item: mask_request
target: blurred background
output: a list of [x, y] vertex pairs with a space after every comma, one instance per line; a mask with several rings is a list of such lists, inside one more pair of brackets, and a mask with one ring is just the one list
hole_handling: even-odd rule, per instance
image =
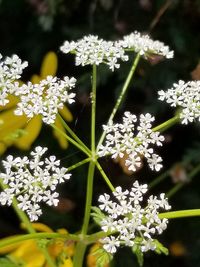
[[[62, 54], [59, 49], [65, 40], [76, 40], [88, 34], [94, 34], [107, 40], [116, 40], [136, 30], [150, 35], [153, 39], [162, 41], [176, 52], [173, 60], [161, 60], [158, 56], [146, 61], [141, 59], [128, 93], [116, 117], [119, 122], [124, 111], [128, 110], [136, 114], [151, 112], [156, 118], [156, 125], [172, 117], [176, 111], [157, 99], [157, 91], [161, 89], [167, 89], [180, 79], [187, 81], [200, 79], [200, 0], [64, 0], [0, 0], [0, 53], [4, 56], [10, 56], [16, 54], [30, 63], [22, 77], [23, 82], [30, 80], [33, 74], [41, 75], [42, 67], [46, 58], [46, 63], [54, 66], [52, 74], [62, 77], [65, 75], [77, 77], [76, 95], [76, 103], [69, 107], [68, 119], [71, 127], [85, 142], [89, 143], [89, 134], [91, 71], [89, 67], [80, 68], [74, 66], [74, 56]], [[151, 173], [145, 163], [143, 167], [134, 174], [127, 171], [123, 161], [117, 162], [107, 159], [101, 160], [102, 166], [114, 185], [121, 185], [125, 188], [130, 187], [135, 178], [151, 185], [150, 193], [168, 192], [169, 200], [174, 210], [200, 208], [200, 128], [199, 123], [194, 123], [187, 126], [175, 125], [164, 133], [166, 140], [164, 146], [159, 150], [159, 154], [163, 156], [164, 168], [158, 173]], [[153, 253], [148, 253], [145, 257], [144, 267], [171, 266], [192, 267], [200, 265], [200, 218], [190, 218], [188, 219], [171, 220], [167, 230], [159, 239], [169, 250], [169, 256], [158, 256]], [[44, 206], [44, 212], [40, 220], [55, 230], [62, 227], [73, 233], [80, 229], [83, 216], [85, 198], [87, 165], [73, 171], [73, 178], [67, 183], [59, 187], [60, 197], [60, 205], [54, 209]], [[10, 124], [6, 130], [0, 124], [0, 145], [1, 159], [5, 158], [7, 154], [20, 155], [27, 154], [29, 149], [37, 145], [49, 146], [49, 154], [54, 154], [60, 158], [63, 165], [67, 167], [83, 159], [84, 155], [71, 145], [63, 144], [59, 138], [54, 136], [51, 128], [43, 125], [27, 147], [20, 146], [16, 141], [22, 131], [26, 130], [24, 125], [18, 126]], [[130, 64], [122, 63], [120, 69], [113, 73], [106, 68], [100, 66], [98, 75], [97, 108], [97, 137], [101, 135], [102, 124], [106, 122], [118, 95], [119, 91], [130, 68]], [[12, 209], [0, 207], [0, 238], [22, 232], [19, 228], [19, 222]], [[127, 249], [121, 249], [116, 256], [111, 266], [138, 266], [134, 255]], [[104, 192], [110, 192], [97, 172], [95, 176], [94, 206], [97, 202], [98, 195]], [[9, 120], [8, 109], [0, 111], [0, 120], [5, 119]], [[56, 52], [57, 60], [47, 60], [47, 53], [51, 51]], [[98, 229], [91, 223], [91, 232]]]

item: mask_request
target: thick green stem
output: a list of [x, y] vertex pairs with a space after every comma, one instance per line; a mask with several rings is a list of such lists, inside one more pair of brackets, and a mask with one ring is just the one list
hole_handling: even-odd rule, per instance
[[[126, 80], [122, 88], [122, 90], [119, 96], [111, 114], [108, 120], [107, 125], [111, 124], [116, 113], [119, 107], [122, 102], [122, 101], [130, 83], [135, 71], [139, 61], [140, 57], [139, 52], [134, 59], [133, 64], [128, 75]], [[103, 142], [106, 135], [106, 133], [104, 130], [101, 136], [97, 147], [97, 151], [98, 151], [99, 147]]]
[[81, 267], [83, 266], [83, 262], [86, 249], [87, 245], [85, 244], [81, 241], [79, 242], [78, 242], [76, 246], [76, 250], [73, 260], [73, 267]]
[[82, 235], [86, 235], [87, 233], [89, 223], [91, 208], [92, 203], [93, 187], [94, 174], [95, 168], [95, 164], [92, 160], [89, 165], [88, 175], [87, 180], [87, 190], [86, 201], [85, 208], [84, 219], [81, 233]]
[[159, 214], [159, 218], [174, 219], [179, 218], [192, 217], [196, 216], [200, 216], [200, 209], [191, 209], [193, 210], [188, 210], [174, 211], [162, 213]]
[[90, 153], [90, 150], [82, 141], [74, 132], [68, 125], [61, 116], [62, 115], [58, 114], [58, 118], [59, 118], [63, 126], [66, 130], [73, 138], [73, 139], [83, 147], [84, 147], [85, 150], [89, 153]]
[[96, 159], [95, 136], [96, 113], [96, 84], [97, 72], [96, 65], [93, 65], [92, 80], [92, 86], [91, 101], [92, 105], [91, 112], [91, 146], [92, 158], [90, 162], [89, 167], [87, 181], [87, 189], [86, 200], [84, 218], [81, 232], [82, 240], [77, 243], [74, 258], [74, 267], [82, 267], [84, 258], [84, 256], [87, 245], [84, 240], [86, 237], [88, 229], [90, 217], [92, 201], [93, 191], [93, 185], [95, 166]]
[[86, 155], [90, 157], [91, 156], [89, 152], [81, 145], [78, 143], [73, 139], [66, 134], [56, 126], [53, 124], [51, 124], [52, 129], [53, 128], [65, 137], [66, 139], [80, 150], [86, 154]]

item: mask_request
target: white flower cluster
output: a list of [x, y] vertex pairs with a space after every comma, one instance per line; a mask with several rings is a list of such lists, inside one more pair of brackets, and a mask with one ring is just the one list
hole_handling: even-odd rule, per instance
[[15, 114], [21, 116], [19, 115], [25, 114], [28, 118], [32, 118], [36, 115], [41, 115], [44, 122], [48, 124], [54, 123], [58, 110], [63, 108], [65, 102], [68, 102], [70, 104], [74, 102], [75, 93], [69, 93], [69, 90], [75, 86], [76, 79], [72, 77], [73, 78], [66, 77], [62, 80], [58, 79], [57, 77], [47, 76], [47, 79], [41, 80], [39, 84], [33, 84], [30, 82], [21, 86], [15, 94], [19, 96], [20, 100], [15, 111]]
[[128, 156], [125, 163], [129, 170], [136, 171], [137, 167], [141, 167], [141, 159], [143, 156], [146, 158], [149, 165], [152, 170], [160, 171], [162, 165], [162, 158], [153, 152], [153, 148], [149, 147], [151, 144], [155, 144], [158, 146], [162, 146], [162, 142], [164, 141], [164, 137], [158, 132], [152, 131], [152, 123], [155, 119], [149, 113], [145, 114], [146, 115], [141, 114], [139, 120], [139, 124], [136, 129], [138, 134], [134, 135], [135, 125], [137, 122], [137, 117], [129, 112], [125, 112], [124, 115], [122, 124], [104, 125], [103, 127], [106, 132], [106, 140], [105, 145], [101, 145], [98, 150], [98, 154], [100, 157], [111, 154], [114, 159], [118, 157], [123, 158], [125, 154]]
[[200, 120], [200, 81], [193, 81], [185, 82], [181, 80], [177, 83], [174, 83], [172, 88], [168, 89], [166, 92], [162, 90], [158, 92], [159, 96], [159, 100], [168, 102], [172, 107], [176, 107], [178, 106], [182, 108], [180, 115], [183, 124], [189, 124], [187, 123], [192, 122], [196, 119]]
[[156, 244], [152, 236], [156, 234], [161, 234], [167, 227], [168, 219], [159, 219], [159, 209], [168, 210], [171, 208], [166, 198], [164, 193], [161, 193], [159, 198], [152, 195], [147, 199], [147, 205], [144, 209], [141, 205], [143, 200], [143, 196], [147, 191], [147, 184], [139, 185], [138, 181], [135, 181], [130, 191], [127, 190], [123, 191], [121, 187], [117, 187], [113, 194], [116, 200], [117, 201], [112, 201], [109, 194], [100, 195], [99, 200], [100, 203], [99, 208], [106, 213], [105, 218], [100, 222], [102, 230], [105, 232], [111, 232], [111, 235], [102, 239], [103, 246], [105, 250], [111, 253], [115, 253], [120, 245], [132, 247], [136, 246], [140, 248], [141, 252], [145, 252], [149, 250], [156, 250]]
[[115, 68], [119, 68], [120, 66], [118, 62], [119, 59], [126, 61], [128, 60], [128, 56], [126, 55], [124, 50], [119, 43], [110, 41], [106, 41], [102, 39], [99, 39], [98, 36], [88, 35], [90, 36], [86, 36], [79, 40], [75, 42], [74, 41], [70, 42], [66, 41], [64, 43], [60, 48], [63, 53], [75, 53], [76, 57], [75, 58], [75, 63], [77, 66], [80, 65], [84, 66], [89, 64], [91, 65], [96, 64], [94, 65], [98, 65], [101, 63], [106, 63], [113, 72]]
[[11, 56], [13, 57], [8, 57], [3, 60], [2, 61], [2, 56], [0, 53], [0, 104], [1, 106], [5, 106], [10, 101], [6, 98], [9, 94], [13, 94], [18, 87], [18, 83], [14, 82], [16, 80], [20, 78], [24, 68], [26, 68], [28, 64], [26, 61], [24, 62], [16, 55]]
[[173, 58], [174, 52], [172, 51], [170, 51], [169, 47], [164, 44], [163, 42], [157, 41], [152, 40], [148, 35], [143, 35], [136, 31], [135, 32], [130, 34], [131, 35], [124, 36], [124, 37], [122, 41], [119, 41], [120, 45], [121, 45], [125, 48], [133, 49], [135, 52], [139, 52], [140, 55], [144, 55], [146, 58], [146, 56], [154, 54], [163, 56], [167, 58]]
[[55, 207], [58, 203], [58, 198], [59, 194], [55, 191], [58, 184], [63, 182], [69, 179], [71, 175], [67, 173], [67, 169], [63, 167], [60, 169], [60, 161], [54, 156], [50, 156], [49, 158], [45, 158], [45, 160], [41, 160], [41, 158], [48, 148], [43, 148], [39, 146], [29, 154], [33, 157], [29, 160], [26, 156], [22, 158], [18, 157], [13, 159], [13, 156], [9, 155], [6, 160], [2, 161], [3, 165], [5, 169], [5, 173], [0, 173], [0, 178], [6, 186], [6, 189], [0, 193], [0, 205], [11, 205], [12, 203], [13, 197], [16, 197], [18, 201], [18, 206], [20, 210], [26, 211], [31, 221], [35, 221], [42, 213], [39, 203], [44, 202], [50, 206], [54, 205]]

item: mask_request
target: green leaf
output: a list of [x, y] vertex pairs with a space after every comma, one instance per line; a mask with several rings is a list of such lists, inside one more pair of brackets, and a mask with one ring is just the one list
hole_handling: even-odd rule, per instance
[[144, 258], [143, 253], [141, 250], [141, 249], [140, 245], [136, 244], [134, 244], [134, 246], [132, 248], [132, 252], [136, 255], [139, 266], [142, 267], [144, 262]]
[[105, 215], [98, 207], [92, 207], [92, 211], [93, 211], [91, 214], [93, 218], [93, 220], [94, 220], [96, 224], [100, 225], [102, 220], [107, 217]]
[[162, 245], [162, 243], [161, 243], [156, 239], [155, 238], [153, 242], [156, 246], [155, 252], [158, 254], [163, 254], [168, 255], [168, 253], [169, 253], [167, 248]]
[[97, 263], [96, 267], [103, 267], [109, 263], [113, 258], [113, 255], [104, 250], [101, 246], [100, 248], [98, 248], [91, 254], [94, 255], [96, 258], [96, 265]]
[[10, 259], [5, 257], [4, 258], [0, 258], [0, 266], [3, 267], [23, 267], [24, 265], [25, 264], [14, 262]]

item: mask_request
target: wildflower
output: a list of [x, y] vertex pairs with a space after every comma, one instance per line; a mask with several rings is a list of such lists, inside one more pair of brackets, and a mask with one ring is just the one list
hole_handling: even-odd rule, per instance
[[24, 114], [29, 118], [33, 118], [36, 115], [41, 115], [44, 122], [48, 124], [51, 124], [55, 122], [57, 113], [58, 113], [58, 109], [62, 109], [64, 107], [64, 103], [67, 102], [70, 104], [74, 102], [74, 98], [75, 94], [73, 93], [69, 93], [68, 91], [75, 86], [76, 78], [70, 78], [66, 76], [63, 80], [59, 80], [57, 77], [53, 77], [49, 75], [45, 79], [40, 81], [39, 84], [33, 84], [29, 82], [23, 85], [18, 89], [17, 94], [19, 96], [20, 100], [14, 113], [20, 116]]
[[77, 66], [79, 65], [83, 66], [88, 65], [94, 65], [92, 64], [98, 65], [102, 63], [108, 65], [113, 72], [115, 68], [119, 68], [121, 66], [118, 62], [119, 59], [126, 61], [128, 60], [128, 56], [125, 53], [124, 49], [117, 43], [110, 41], [106, 41], [102, 39], [99, 39], [98, 36], [90, 35], [84, 37], [76, 42], [72, 41], [73, 42], [65, 41], [64, 43], [60, 48], [60, 50], [64, 53], [71, 53], [75, 54], [75, 63]]
[[[0, 126], [0, 154], [3, 154], [8, 147], [13, 145], [20, 149], [25, 150], [29, 150], [32, 144], [38, 136], [41, 130], [42, 126], [42, 120], [40, 115], [36, 115], [31, 119], [24, 115], [20, 116], [16, 116], [14, 113], [16, 106], [19, 101], [18, 97], [12, 95], [8, 95], [9, 103], [2, 107], [0, 107], [1, 112], [0, 115], [0, 119], [2, 120], [2, 124]], [[56, 72], [57, 68], [57, 55], [53, 52], [48, 52], [45, 56], [42, 62], [41, 70], [39, 75], [35, 74], [32, 76], [30, 81], [34, 84], [39, 84], [40, 80], [44, 79], [49, 75], [54, 76]], [[68, 147], [68, 143], [66, 139], [57, 131], [53, 130], [53, 133], [62, 148], [65, 149]], [[59, 109], [59, 113], [62, 115], [65, 120], [70, 122], [73, 118], [71, 113], [65, 104], [64, 109]], [[65, 130], [57, 116], [54, 124], [63, 131]], [[22, 85], [22, 82], [19, 83]]]
[[155, 41], [153, 40], [147, 35], [143, 35], [140, 33], [136, 31], [135, 32], [130, 34], [126, 36], [124, 36], [123, 40], [119, 41], [119, 43], [122, 47], [133, 50], [146, 58], [151, 55], [155, 55], [154, 54], [163, 56], [167, 58], [173, 58], [174, 52], [169, 50], [169, 47], [163, 44], [165, 43], [159, 41]]
[[26, 61], [24, 62], [16, 55], [11, 56], [13, 57], [7, 57], [3, 62], [1, 59], [2, 59], [2, 55], [0, 53], [0, 101], [0, 105], [4, 106], [8, 103], [9, 103], [8, 95], [11, 94], [15, 93], [15, 92], [18, 87], [18, 83], [14, 81], [20, 78], [24, 68], [25, 68], [29, 65]]
[[[61, 168], [59, 167], [60, 161], [55, 159], [54, 155], [44, 160], [41, 159], [48, 148], [36, 147], [35, 150], [30, 153], [32, 157], [30, 160], [26, 157], [20, 158], [21, 157], [14, 158], [8, 155], [7, 160], [1, 161], [5, 169], [5, 173], [0, 173], [0, 176], [3, 182], [7, 186], [4, 191], [0, 193], [0, 201], [1, 205], [11, 205], [14, 197], [18, 200], [18, 206], [20, 210], [26, 211], [29, 216], [31, 221], [35, 221], [43, 213], [39, 205], [40, 202], [44, 202], [50, 206], [54, 205], [55, 207], [58, 203], [58, 198], [59, 194], [55, 190], [57, 185], [69, 179], [71, 175], [67, 173], [67, 169], [63, 167]], [[62, 176], [59, 174], [62, 173]], [[52, 163], [54, 160], [54, 164]]]
[[180, 117], [182, 121], [182, 124], [189, 124], [187, 123], [192, 122], [196, 119], [200, 120], [200, 81], [193, 81], [185, 82], [179, 79], [178, 83], [174, 83], [172, 88], [168, 89], [166, 92], [162, 90], [158, 92], [159, 96], [159, 100], [164, 101], [165, 101], [173, 107], [179, 107], [181, 108]]
[[[139, 120], [139, 125], [136, 127], [137, 117], [129, 112], [124, 112], [123, 123], [118, 123], [113, 125], [103, 126], [103, 127], [107, 134], [106, 139], [105, 145], [101, 145], [98, 149], [98, 154], [101, 158], [106, 155], [111, 155], [115, 159], [118, 157], [123, 158], [126, 154], [125, 164], [128, 168], [128, 170], [134, 171], [141, 166], [141, 158], [144, 156], [147, 160], [147, 162], [152, 170], [160, 171], [162, 164], [161, 165], [162, 160], [161, 157], [154, 153], [153, 148], [150, 147], [151, 144], [156, 144], [157, 146], [161, 146], [163, 141], [164, 141], [164, 137], [157, 132], [153, 132], [151, 128], [154, 118], [149, 113], [145, 114], [146, 115], [141, 114]], [[134, 136], [135, 127], [137, 130], [137, 134]]]
[[[145, 252], [149, 250], [156, 250], [156, 243], [152, 237], [156, 234], [161, 234], [167, 227], [168, 220], [159, 218], [159, 209], [168, 210], [171, 208], [163, 192], [158, 199], [156, 196], [150, 196], [147, 200], [147, 206], [142, 208], [143, 197], [148, 189], [146, 184], [140, 185], [136, 180], [129, 192], [127, 189], [123, 192], [121, 187], [117, 187], [113, 194], [115, 201], [111, 200], [106, 194], [99, 196], [100, 208], [105, 214], [105, 218], [100, 222], [101, 227], [103, 231], [112, 233], [109, 237], [102, 238], [103, 248], [108, 252], [114, 254], [119, 246], [122, 245], [132, 247], [136, 245], [140, 248], [141, 252]], [[104, 205], [104, 199], [107, 199], [107, 206]], [[106, 222], [108, 222], [112, 220], [112, 224], [110, 223], [106, 226]]]

